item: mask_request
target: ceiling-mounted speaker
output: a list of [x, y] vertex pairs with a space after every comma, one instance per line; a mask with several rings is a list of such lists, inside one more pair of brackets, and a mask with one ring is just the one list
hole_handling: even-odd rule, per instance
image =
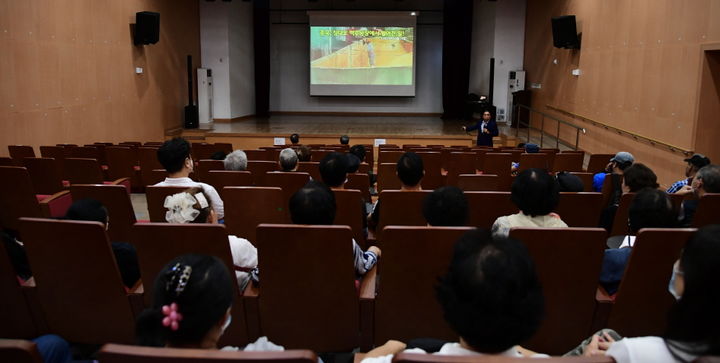
[[138, 12], [136, 15], [136, 21], [134, 33], [134, 45], [156, 44], [159, 40], [160, 20], [160, 14], [156, 12]]

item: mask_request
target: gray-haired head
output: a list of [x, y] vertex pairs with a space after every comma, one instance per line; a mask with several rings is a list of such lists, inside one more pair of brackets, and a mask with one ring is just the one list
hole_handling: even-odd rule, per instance
[[281, 151], [279, 155], [279, 163], [282, 171], [293, 171], [296, 169], [298, 162], [298, 156], [296, 152], [291, 148], [286, 148]]
[[229, 154], [228, 154], [224, 160], [224, 164], [225, 170], [232, 171], [245, 171], [247, 167], [247, 157], [244, 151], [240, 150], [236, 150]]

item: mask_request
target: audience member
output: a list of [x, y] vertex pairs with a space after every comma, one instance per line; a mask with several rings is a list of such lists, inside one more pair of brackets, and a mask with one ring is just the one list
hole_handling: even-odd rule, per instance
[[291, 148], [285, 148], [280, 152], [279, 157], [279, 163], [280, 167], [283, 172], [292, 172], [297, 170], [298, 164], [298, 156], [296, 152]]
[[299, 162], [310, 162], [312, 153], [311, 149], [308, 147], [303, 145], [303, 146], [298, 147], [296, 152], [297, 152]]
[[609, 294], [614, 294], [617, 290], [624, 273], [627, 262], [632, 252], [636, 234], [643, 228], [671, 228], [677, 226], [677, 214], [674, 210], [671, 201], [665, 192], [654, 188], [648, 187], [638, 192], [629, 208], [628, 215], [628, 226], [632, 235], [623, 236], [620, 248], [606, 249], [603, 261], [600, 282]]
[[342, 135], [339, 140], [341, 145], [349, 145], [350, 137], [346, 135]]
[[294, 145], [298, 145], [299, 143], [300, 137], [297, 133], [293, 133], [290, 137], [291, 144]]
[[720, 312], [717, 308], [720, 304], [720, 294], [716, 288], [717, 278], [720, 274], [720, 225], [711, 225], [699, 229], [688, 241], [679, 260], [674, 265], [668, 289], [677, 301], [668, 314], [667, 329], [662, 337], [651, 336], [628, 338], [616, 341], [608, 336], [602, 342], [598, 334], [594, 335], [590, 343], [584, 350], [584, 355], [588, 356], [605, 354], [612, 357], [618, 363], [647, 362], [690, 362], [701, 356], [720, 356]]
[[217, 349], [217, 342], [231, 322], [231, 307], [235, 296], [230, 273], [226, 267], [217, 257], [198, 255], [184, 255], [171, 260], [157, 276], [154, 285], [153, 305], [138, 316], [136, 324], [136, 337], [139, 345], [161, 347], [209, 349]]
[[559, 192], [584, 192], [584, 185], [581, 179], [576, 175], [570, 172], [561, 171], [556, 174], [556, 179], [558, 183], [559, 187]]
[[683, 187], [691, 184], [692, 180], [696, 174], [699, 169], [711, 163], [709, 158], [701, 154], [695, 154], [691, 157], [683, 160], [687, 163], [685, 170], [686, 179], [681, 180], [674, 183], [667, 190], [667, 194], [672, 194], [678, 192]]
[[[518, 146], [523, 148], [525, 153], [539, 153], [540, 149], [540, 148], [537, 144], [531, 143], [520, 143], [522, 144], [518, 144]], [[513, 175], [517, 175], [518, 170], [520, 166], [520, 165], [519, 161], [514, 161], [512, 162], [511, 163], [511, 174]]]
[[350, 147], [349, 152], [351, 154], [355, 155], [359, 159], [361, 163], [365, 161], [366, 153], [365, 145], [357, 144]]
[[[526, 350], [518, 345], [533, 336], [541, 323], [544, 311], [544, 300], [541, 286], [537, 277], [534, 264], [523, 244], [513, 239], [493, 237], [487, 231], [475, 230], [466, 233], [456, 242], [448, 271], [440, 280], [436, 295], [448, 324], [459, 337], [459, 342], [446, 342], [435, 355], [492, 355], [516, 357], [529, 356], [546, 356]], [[415, 353], [427, 353], [419, 348], [405, 350], [406, 345], [398, 341], [389, 342], [367, 353], [363, 363], [391, 362], [394, 354], [402, 352]]]
[[623, 182], [625, 191], [633, 193], [637, 192], [645, 188], [651, 188], [655, 189], [659, 187], [655, 173], [648, 167], [641, 163], [635, 163], [624, 170]]
[[359, 158], [356, 155], [349, 153], [347, 155], [346, 153], [348, 164], [348, 168], [347, 173], [357, 173], [359, 169], [361, 162]]
[[[166, 215], [166, 221], [172, 223], [210, 223], [214, 224], [218, 223], [218, 219], [214, 207], [207, 196], [205, 191], [199, 187], [194, 187], [182, 192], [166, 197], [164, 206], [167, 210]], [[242, 290], [250, 278], [250, 272], [257, 267], [257, 263], [258, 259], [257, 250], [248, 240], [232, 235], [228, 235], [228, 239], [233, 260], [236, 270], [236, 275], [239, 287]]]
[[224, 166], [225, 170], [232, 171], [245, 171], [247, 168], [247, 162], [248, 162], [246, 154], [243, 150], [236, 150], [226, 156], [224, 160]]
[[165, 142], [157, 151], [158, 160], [163, 166], [169, 174], [165, 180], [154, 185], [156, 186], [165, 186], [200, 187], [209, 198], [217, 215], [220, 220], [224, 218], [224, 205], [222, 200], [213, 186], [204, 183], [196, 182], [189, 178], [190, 173], [194, 170], [194, 163], [190, 155], [190, 144], [183, 138], [176, 137]]
[[[422, 190], [421, 185], [421, 181], [425, 173], [422, 158], [417, 154], [413, 152], [405, 152], [398, 160], [396, 168], [396, 174], [400, 180], [401, 184], [400, 191], [417, 191]], [[370, 215], [368, 221], [368, 227], [374, 230], [379, 221], [380, 215], [380, 207], [381, 201], [379, 198], [374, 207]]]
[[[140, 278], [140, 273], [136, 250], [133, 245], [124, 241], [111, 241], [111, 245], [123, 283], [126, 287], [131, 288], [137, 283]], [[110, 221], [107, 209], [101, 202], [93, 199], [84, 199], [73, 202], [67, 211], [64, 219], [69, 220], [98, 222], [103, 224], [106, 230], [109, 230]]]
[[347, 179], [348, 165], [348, 155], [337, 152], [333, 152], [326, 155], [319, 164], [319, 170], [323, 181], [329, 188], [336, 189], [342, 189]]
[[[333, 225], [336, 212], [336, 206], [334, 194], [327, 186], [322, 183], [315, 181], [310, 181], [302, 188], [295, 193], [291, 198], [289, 207], [292, 223], [297, 224], [320, 225]], [[352, 242], [355, 271], [357, 275], [363, 275], [368, 271], [376, 264], [381, 252], [379, 248], [375, 246], [370, 247], [364, 253], [353, 238]]]
[[465, 226], [468, 218], [468, 204], [467, 199], [463, 192], [460, 188], [453, 186], [446, 186], [434, 190], [424, 199], [423, 206], [423, 214], [429, 226]]
[[514, 227], [543, 227], [566, 228], [567, 224], [556, 214], [552, 213], [559, 201], [559, 184], [544, 170], [531, 168], [523, 171], [516, 177], [511, 187], [511, 201], [520, 209], [519, 213], [497, 218], [492, 227], [493, 234], [502, 237], [508, 236], [510, 229]]
[[221, 160], [221, 161], [225, 159], [227, 155], [224, 151], [217, 151], [213, 153], [210, 158], [212, 160]]
[[707, 193], [720, 193], [720, 166], [712, 164], [700, 168], [697, 172], [690, 185], [683, 186], [676, 194], [693, 195], [694, 199], [685, 200], [682, 204], [680, 218], [680, 222], [682, 226], [691, 226], [694, 215], [696, 211], [699, 199]]
[[[635, 160], [632, 154], [628, 152], [621, 151], [614, 156], [607, 165], [604, 172], [598, 173], [593, 176], [593, 190], [596, 192], [601, 192], [603, 187], [605, 177], [608, 173], [612, 175], [622, 175], [624, 170], [633, 164]], [[614, 189], [620, 193], [620, 178], [615, 177], [613, 181], [619, 189]]]

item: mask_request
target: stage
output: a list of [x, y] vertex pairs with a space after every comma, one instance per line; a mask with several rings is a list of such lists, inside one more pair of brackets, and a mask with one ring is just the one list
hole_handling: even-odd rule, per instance
[[[300, 144], [338, 144], [340, 135], [349, 135], [351, 144], [374, 144], [376, 139], [384, 139], [386, 144], [418, 144], [422, 145], [437, 144], [470, 146], [474, 144], [475, 136], [462, 130], [462, 126], [468, 126], [472, 123], [458, 120], [444, 120], [436, 116], [379, 116], [297, 115], [277, 114], [267, 118], [248, 118], [227, 123], [202, 124], [199, 129], [182, 130], [180, 134], [192, 142], [225, 143], [232, 143], [235, 149], [255, 149], [261, 146], [273, 145], [275, 138], [285, 138], [285, 143], [289, 143], [289, 136], [294, 133], [300, 134]], [[514, 132], [503, 123], [499, 124], [500, 134], [494, 141], [496, 146], [515, 144]]]

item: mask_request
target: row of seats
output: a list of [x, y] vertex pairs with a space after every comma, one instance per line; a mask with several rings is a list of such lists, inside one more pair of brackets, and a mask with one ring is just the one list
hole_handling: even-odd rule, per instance
[[[383, 254], [379, 264], [365, 276], [357, 290], [349, 244], [352, 233], [348, 226], [314, 226], [263, 224], [256, 229], [261, 283], [239, 292], [233, 307], [233, 322], [220, 344], [242, 345], [263, 335], [290, 349], [311, 349], [317, 352], [348, 351], [358, 346], [365, 350], [391, 339], [403, 340], [419, 337], [453, 340], [457, 337], [446, 324], [434, 296], [434, 288], [438, 277], [446, 272], [455, 240], [471, 227], [431, 227], [387, 226], [378, 242]], [[177, 255], [196, 253], [218, 256], [232, 270], [232, 259], [227, 241], [227, 229], [221, 225], [179, 225], [147, 223], [133, 226], [131, 241], [137, 250], [143, 284], [128, 291], [124, 289], [103, 227], [100, 223], [22, 218], [21, 230], [34, 277], [31, 283], [19, 287], [8, 261], [2, 261], [2, 320], [12, 323], [0, 325], [0, 336], [24, 338], [47, 332], [56, 333], [73, 342], [99, 344], [111, 342], [128, 343], [133, 341], [133, 318], [152, 301], [152, 282], [165, 264]], [[640, 232], [617, 295], [610, 297], [597, 287], [606, 236], [605, 230], [594, 228], [543, 229], [520, 228], [511, 230], [510, 235], [524, 242], [535, 262], [546, 300], [545, 319], [537, 334], [523, 345], [538, 352], [560, 354], [571, 349], [597, 328], [610, 327], [627, 336], [658, 335], [663, 332], [666, 312], [674, 301], [667, 288], [673, 264], [694, 229], [647, 229]]]

